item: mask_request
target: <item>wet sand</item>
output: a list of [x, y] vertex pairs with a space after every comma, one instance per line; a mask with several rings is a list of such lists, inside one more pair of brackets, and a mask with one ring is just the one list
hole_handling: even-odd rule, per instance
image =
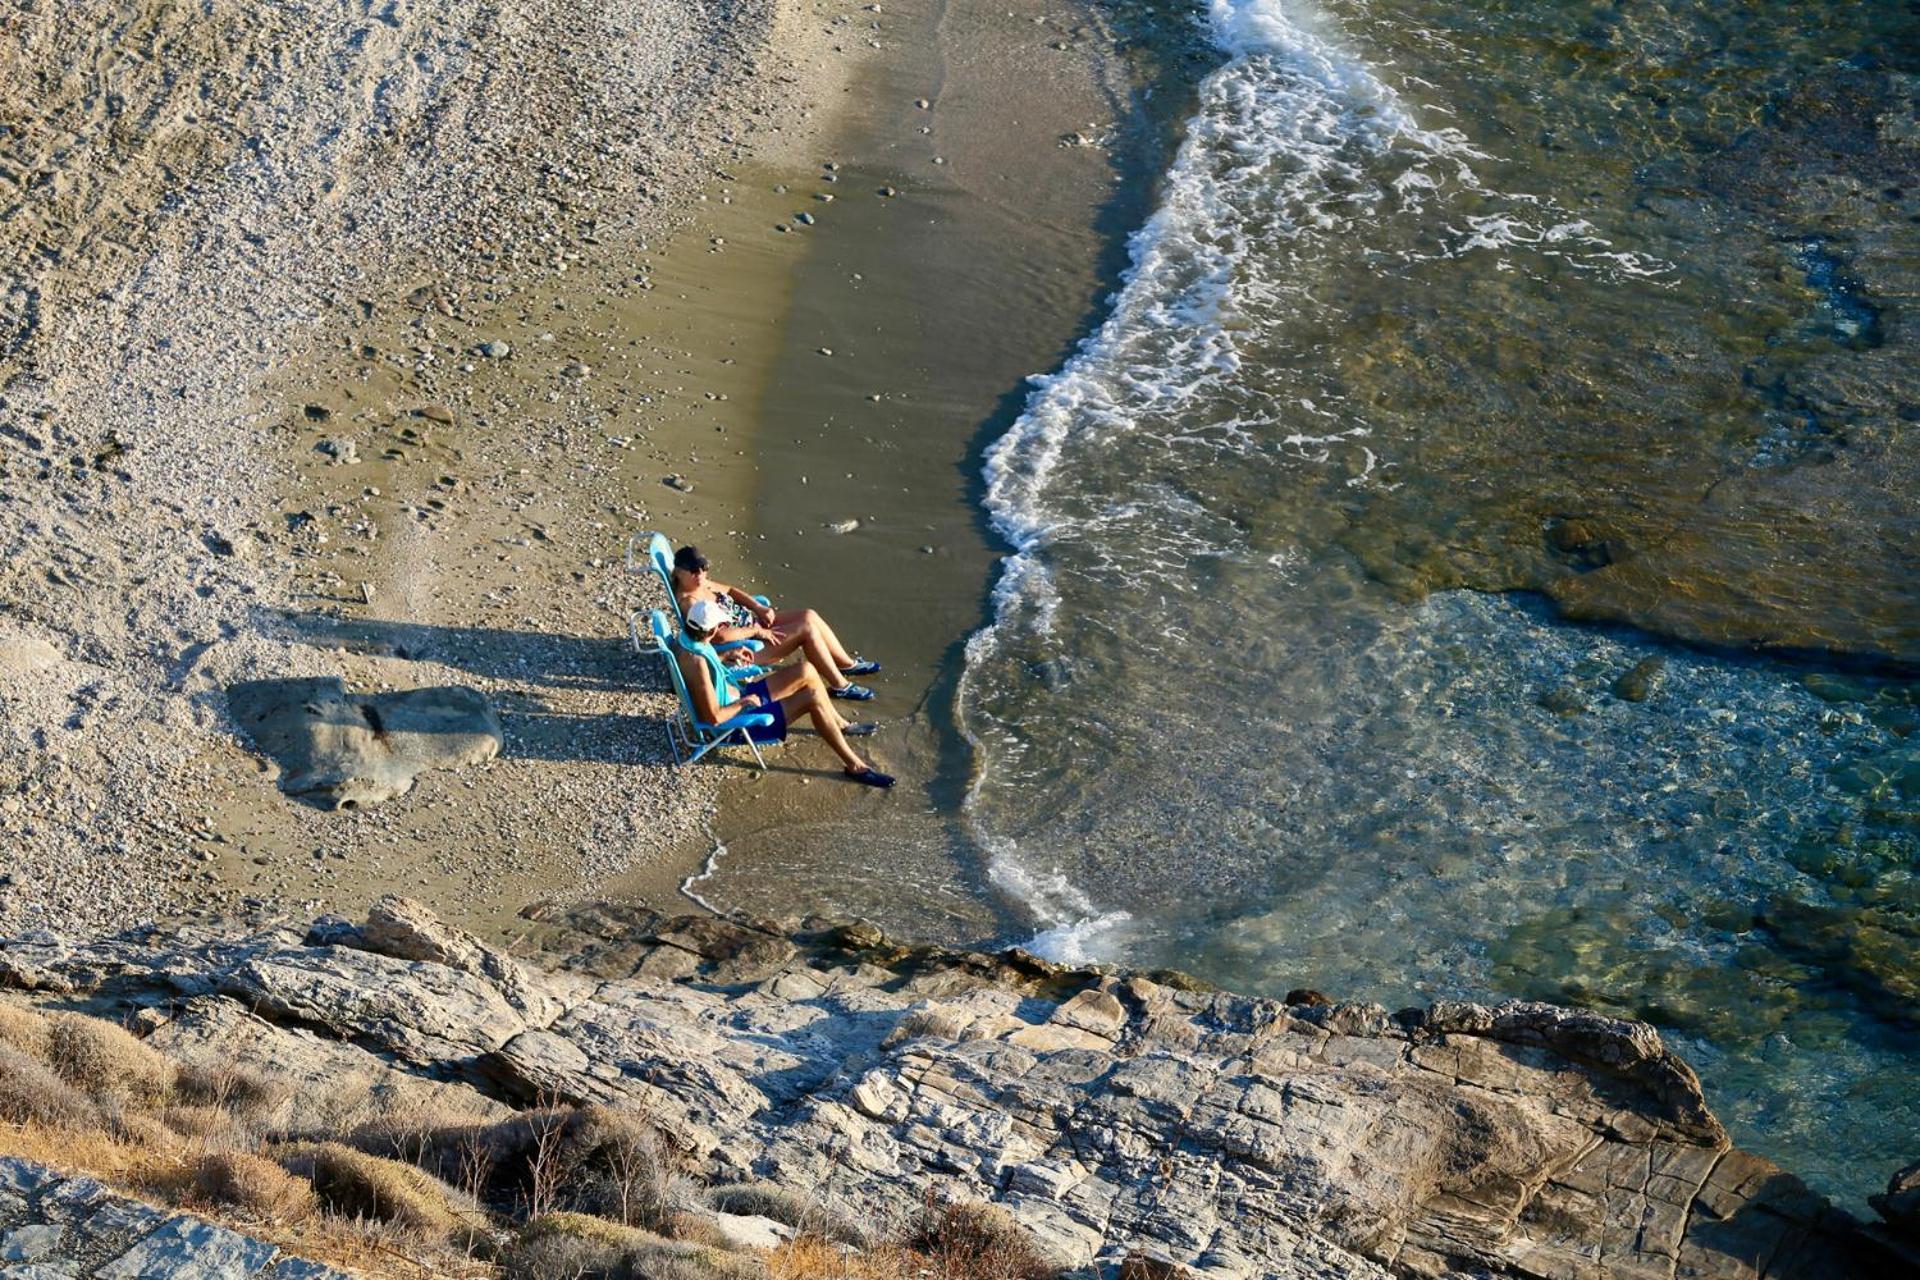
[[971, 767], [949, 710], [966, 636], [982, 621], [997, 555], [978, 508], [980, 451], [1019, 413], [1029, 377], [1057, 366], [1092, 322], [1123, 261], [1124, 235], [1141, 221], [1185, 110], [1180, 67], [1145, 64], [1171, 43], [1134, 48], [1130, 24], [1152, 20], [1144, 10], [1085, 11], [1044, 4], [950, 3], [889, 8], [909, 33], [897, 52], [862, 66], [830, 181], [788, 185], [794, 208], [816, 212], [757, 430], [755, 507], [744, 565], [716, 564], [716, 576], [822, 612], [852, 649], [885, 662], [874, 703], [840, 705], [851, 717], [883, 722], [870, 753], [901, 782], [887, 795], [843, 785], [825, 745], [800, 741], [772, 757], [767, 774], [730, 768], [712, 844], [610, 882], [609, 891], [665, 904], [689, 875], [702, 901], [772, 915], [855, 910], [833, 886], [863, 879], [916, 885], [915, 902], [937, 905], [914, 923], [919, 936], [974, 941], [1012, 927], [953, 822]]

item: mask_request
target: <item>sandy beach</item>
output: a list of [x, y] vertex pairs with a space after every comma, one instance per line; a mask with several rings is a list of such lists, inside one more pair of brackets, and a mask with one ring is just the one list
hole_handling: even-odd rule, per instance
[[[744, 500], [733, 407], [752, 399], [751, 347], [778, 312], [789, 237], [728, 258], [728, 274], [761, 282], [710, 305], [715, 214], [728, 213], [730, 164], [795, 163], [829, 118], [848, 63], [873, 47], [838, 35], [827, 6], [736, 7], [421, 6], [361, 20], [273, 10], [230, 15], [245, 39], [220, 45], [213, 28], [168, 9], [64, 16], [22, 5], [5, 27], [12, 203], [0, 224], [9, 264], [0, 518], [0, 838], [8, 849], [0, 916], [6, 927], [101, 928], [174, 913], [272, 913], [297, 903], [350, 905], [403, 885], [476, 922], [505, 918], [540, 893], [580, 888], [702, 831], [716, 779], [666, 764], [659, 676], [625, 648], [626, 613], [641, 601], [620, 562], [630, 532], [657, 523], [723, 543]], [[368, 691], [466, 684], [503, 711], [506, 747], [490, 767], [424, 775], [411, 793], [383, 807], [329, 812], [279, 794], [272, 765], [235, 731], [225, 692], [238, 682], [318, 676]], [[662, 486], [665, 475], [698, 472], [690, 493]]]
[[[956, 640], [978, 621], [991, 554], [971, 503], [971, 451], [1010, 414], [1022, 377], [1060, 358], [1113, 277], [1118, 232], [1137, 216], [1178, 112], [1139, 113], [1115, 32], [1077, 9], [791, 4], [704, 14], [619, 4], [567, 16], [538, 5], [486, 16], [453, 6], [329, 24], [310, 14], [249, 17], [233, 49], [199, 49], [197, 26], [166, 9], [65, 24], [26, 6], [6, 33], [17, 85], [12, 156], [37, 172], [0, 225], [13, 258], [3, 420], [5, 570], [0, 575], [0, 836], [9, 847], [0, 926], [93, 929], [158, 917], [351, 910], [400, 889], [498, 937], [530, 902], [597, 891], [667, 901], [712, 852], [723, 784], [731, 865], [778, 885], [843, 846], [848, 819], [913, 820], [931, 788], [956, 785], [927, 710]], [[676, 770], [666, 752], [663, 674], [626, 644], [627, 616], [659, 593], [622, 563], [628, 537], [651, 527], [702, 545], [740, 581], [827, 612], [888, 661], [875, 752], [907, 779], [897, 797], [844, 794], [822, 745], [796, 741], [764, 776], [731, 764]], [[480, 690], [502, 717], [499, 758], [468, 769], [421, 773], [408, 794], [378, 805], [331, 810], [278, 792], [279, 769], [234, 722], [230, 687], [323, 677], [365, 694], [456, 685]], [[994, 928], [978, 894], [929, 927], [951, 937]], [[241, 84], [234, 68], [270, 49], [296, 71]], [[155, 59], [187, 59], [205, 73], [194, 94], [155, 72]]]

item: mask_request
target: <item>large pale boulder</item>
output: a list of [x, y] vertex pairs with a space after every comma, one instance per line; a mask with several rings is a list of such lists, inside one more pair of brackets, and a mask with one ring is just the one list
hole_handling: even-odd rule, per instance
[[505, 741], [499, 718], [479, 692], [458, 685], [373, 694], [350, 693], [339, 678], [248, 681], [229, 688], [229, 703], [237, 723], [258, 749], [279, 765], [281, 791], [327, 809], [362, 807], [405, 794], [422, 771], [465, 767], [494, 758]]

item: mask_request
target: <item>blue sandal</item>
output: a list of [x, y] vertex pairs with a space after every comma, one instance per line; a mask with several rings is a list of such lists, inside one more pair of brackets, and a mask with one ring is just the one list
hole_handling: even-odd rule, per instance
[[880, 673], [883, 666], [878, 662], [860, 657], [856, 657], [854, 661], [842, 669], [844, 674], [850, 677], [869, 675]]
[[875, 696], [874, 690], [856, 683], [850, 682], [843, 686], [829, 690], [830, 696], [837, 699], [857, 701], [865, 701], [872, 700]]
[[846, 775], [852, 780], [865, 785], [883, 789], [892, 787], [895, 782], [894, 777], [880, 772], [869, 766], [859, 771], [845, 770]]

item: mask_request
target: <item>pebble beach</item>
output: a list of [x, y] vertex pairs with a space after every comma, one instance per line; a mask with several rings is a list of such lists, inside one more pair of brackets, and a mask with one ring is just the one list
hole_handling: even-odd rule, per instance
[[[712, 266], [700, 224], [736, 166], [756, 156], [789, 164], [818, 141], [849, 67], [879, 42], [841, 36], [854, 5], [467, 4], [223, 6], [210, 16], [153, 4], [58, 6], [26, 2], [0, 16], [5, 204], [0, 227], [0, 690], [0, 928], [90, 930], [197, 912], [264, 914], [408, 885], [479, 919], [588, 882], [698, 836], [714, 801], [712, 776], [668, 767], [660, 677], [624, 646], [626, 612], [646, 598], [620, 564], [624, 540], [670, 498], [676, 522], [725, 538], [726, 477], [699, 460], [715, 407], [741, 392], [715, 318], [687, 299]], [[318, 677], [373, 691], [465, 684], [506, 710], [503, 757], [484, 771], [424, 775], [402, 805], [333, 812], [278, 794], [275, 765], [236, 732], [225, 691], [239, 682]], [[644, 338], [614, 331], [612, 308], [656, 298]], [[698, 469], [684, 492], [659, 482]]]

